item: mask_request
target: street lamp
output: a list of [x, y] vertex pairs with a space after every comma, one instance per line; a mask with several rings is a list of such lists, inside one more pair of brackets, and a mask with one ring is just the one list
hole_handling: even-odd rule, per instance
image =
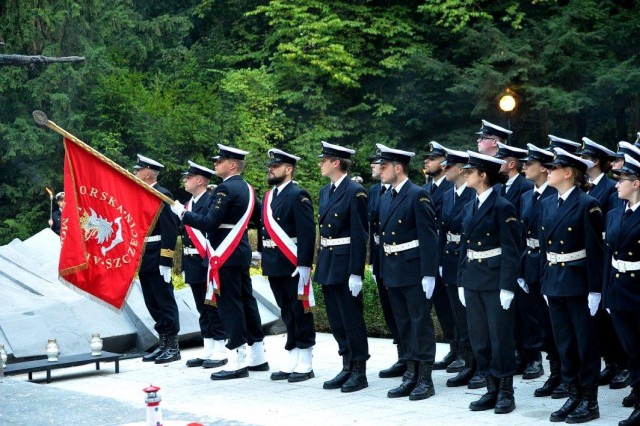
[[514, 110], [517, 104], [515, 97], [511, 95], [511, 92], [507, 88], [506, 94], [502, 96], [499, 100], [499, 107], [502, 111], [506, 113], [507, 117], [507, 129], [511, 131], [510, 119], [512, 111]]

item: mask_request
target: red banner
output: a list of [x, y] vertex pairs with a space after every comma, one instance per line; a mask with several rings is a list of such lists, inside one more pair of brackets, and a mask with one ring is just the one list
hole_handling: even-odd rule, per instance
[[155, 224], [163, 201], [108, 164], [69, 140], [65, 139], [64, 187], [66, 204], [62, 212], [61, 235], [62, 246], [59, 263], [59, 273], [62, 280], [92, 297], [121, 310], [138, 269], [144, 248], [144, 239]]

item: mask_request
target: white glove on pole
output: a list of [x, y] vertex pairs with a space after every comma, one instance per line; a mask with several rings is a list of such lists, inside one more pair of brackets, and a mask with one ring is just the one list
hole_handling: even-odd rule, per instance
[[463, 287], [459, 287], [458, 289], [458, 293], [459, 299], [461, 303], [465, 308], [466, 306], [465, 296], [464, 293], [464, 289]]
[[590, 292], [588, 296], [588, 305], [590, 312], [590, 316], [595, 316], [596, 313], [601, 300], [601, 293]]
[[529, 294], [529, 290], [528, 286], [523, 278], [518, 278], [517, 281], [519, 285], [525, 293]]
[[508, 310], [514, 297], [514, 292], [508, 290], [502, 289], [501, 288], [499, 298], [500, 296], [500, 302], [504, 310]]
[[166, 283], [170, 283], [171, 281], [171, 267], [167, 266], [164, 266], [160, 265], [159, 268], [160, 273]]
[[310, 267], [300, 266], [294, 270], [291, 276], [293, 277], [299, 274], [298, 289], [298, 295], [304, 294], [304, 287], [307, 283], [309, 281], [311, 269]]
[[171, 204], [171, 211], [175, 214], [181, 219], [182, 219], [182, 216], [185, 210], [184, 206], [178, 201], [176, 200], [172, 206]]
[[261, 253], [257, 251], [253, 252], [252, 253], [252, 260], [261, 260]]
[[432, 277], [426, 276], [422, 278], [422, 287], [427, 299], [431, 299], [432, 296], [435, 288], [435, 277]]
[[355, 297], [360, 293], [360, 292], [362, 288], [362, 277], [357, 275], [350, 275], [348, 283], [349, 287], [350, 290], [354, 298]]

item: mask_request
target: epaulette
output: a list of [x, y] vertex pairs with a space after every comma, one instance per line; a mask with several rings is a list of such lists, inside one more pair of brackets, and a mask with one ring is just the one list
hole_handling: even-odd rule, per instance
[[597, 211], [601, 213], [602, 213], [602, 211], [600, 207], [596, 206], [597, 207], [592, 207], [589, 211], [589, 213], [593, 213], [593, 212]]
[[508, 223], [512, 221], [517, 221], [517, 218], [515, 217], [511, 217], [507, 218], [505, 222]]
[[430, 201], [429, 197], [421, 197], [419, 200], [419, 202], [424, 202], [431, 203], [431, 199]]

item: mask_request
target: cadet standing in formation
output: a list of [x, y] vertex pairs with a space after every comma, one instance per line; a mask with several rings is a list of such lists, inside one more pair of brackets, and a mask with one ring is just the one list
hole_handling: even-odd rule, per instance
[[[227, 360], [225, 347], [226, 336], [217, 307], [205, 303], [207, 286], [207, 269], [206, 238], [202, 232], [186, 225], [182, 225], [182, 243], [183, 247], [182, 260], [182, 269], [185, 282], [190, 286], [199, 315], [199, 324], [204, 346], [204, 350], [201, 356], [188, 360], [186, 365], [190, 367], [216, 368], [226, 364]], [[183, 174], [183, 183], [185, 190], [193, 196], [185, 206], [185, 210], [200, 214], [206, 214], [210, 207], [211, 196], [207, 191], [207, 187], [215, 171], [188, 160], [189, 167]]]
[[48, 222], [51, 229], [58, 235], [60, 235], [61, 225], [62, 211], [65, 205], [65, 199], [64, 201], [65, 196], [64, 192], [60, 192], [55, 195], [56, 202], [59, 208], [52, 212], [51, 217]]
[[[178, 223], [174, 215], [170, 211], [169, 206], [165, 203], [154, 228], [145, 239], [146, 244], [139, 271], [139, 277], [144, 300], [147, 308], [155, 323], [154, 327], [159, 336], [159, 346], [151, 353], [143, 356], [143, 362], [167, 363], [181, 359], [178, 342], [178, 333], [180, 329], [178, 308], [175, 299], [173, 286], [171, 280], [171, 272], [178, 231]], [[173, 198], [172, 194], [156, 182], [160, 171], [164, 166], [156, 161], [138, 154], [138, 161], [134, 168], [135, 176], [168, 197]]]
[[263, 205], [263, 229], [262, 272], [268, 279], [275, 298], [281, 310], [281, 316], [286, 326], [287, 334], [285, 348], [288, 352], [288, 360], [285, 366], [271, 375], [271, 380], [287, 380], [291, 382], [300, 382], [314, 377], [312, 366], [312, 349], [315, 344], [315, 327], [312, 313], [309, 307], [305, 310], [301, 297], [313, 301], [313, 291], [310, 279], [316, 236], [313, 207], [310, 195], [292, 181], [297, 162], [301, 158], [278, 149], [270, 149], [268, 153], [269, 157], [267, 183], [274, 188], [266, 193]]

